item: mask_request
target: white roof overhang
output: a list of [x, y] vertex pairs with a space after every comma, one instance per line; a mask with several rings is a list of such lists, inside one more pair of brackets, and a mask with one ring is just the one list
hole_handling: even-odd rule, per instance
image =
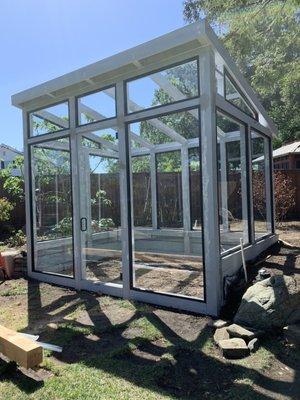
[[12, 96], [12, 104], [17, 107], [28, 110], [32, 110], [52, 105], [69, 97], [84, 94], [112, 82], [117, 78], [135, 76], [147, 71], [155, 70], [155, 66], [163, 61], [167, 62], [179, 54], [189, 54], [200, 47], [209, 46], [220, 55], [233, 78], [259, 114], [259, 122], [270, 130], [273, 135], [277, 135], [277, 129], [258, 99], [256, 95], [240, 72], [225, 48], [205, 20], [201, 20], [137, 46], [79, 69], [18, 93]]

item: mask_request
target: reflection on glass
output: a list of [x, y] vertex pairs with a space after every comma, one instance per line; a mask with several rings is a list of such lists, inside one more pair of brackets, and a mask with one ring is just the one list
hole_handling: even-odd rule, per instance
[[114, 86], [77, 98], [78, 120], [78, 124], [81, 125], [99, 121], [110, 118], [115, 117], [116, 115], [115, 87]]
[[232, 120], [219, 113], [217, 115], [217, 134], [218, 146], [217, 144], [218, 176], [219, 210], [219, 222], [221, 250], [223, 252], [239, 245], [242, 237], [244, 244], [249, 243], [248, 230], [247, 193], [247, 186], [246, 175], [247, 171], [246, 164], [246, 143], [244, 131], [240, 125]]
[[267, 200], [267, 189], [270, 193], [270, 183], [268, 170], [269, 160], [269, 150], [268, 139], [258, 133], [251, 131], [251, 143], [252, 165], [252, 181], [253, 203], [254, 224], [255, 238], [256, 240], [265, 235], [271, 232], [271, 216], [270, 201]]
[[245, 97], [240, 91], [230, 77], [226, 74], [225, 75], [225, 98], [234, 105], [243, 111], [247, 114], [256, 119], [257, 119], [257, 114], [256, 112], [250, 104]]
[[103, 282], [121, 283], [122, 250], [121, 241], [120, 191], [119, 182], [119, 160], [117, 138], [116, 130], [108, 129], [87, 134], [82, 138], [80, 150], [80, 204], [81, 220], [82, 268], [83, 278], [85, 279]]
[[29, 119], [31, 132], [31, 136], [35, 136], [42, 135], [48, 133], [55, 132], [69, 128], [69, 115], [68, 104], [69, 103], [65, 102], [60, 104], [36, 111], [29, 114]]
[[198, 70], [197, 61], [193, 60], [173, 67], [168, 68], [158, 72], [150, 74], [144, 77], [127, 82], [127, 112], [129, 113], [156, 106], [170, 103], [194, 97], [199, 95], [198, 82]]
[[[201, 181], [199, 155], [199, 113], [197, 108], [186, 112], [179, 112], [129, 125], [131, 152], [131, 180], [133, 184], [133, 199], [132, 203], [133, 233], [132, 242], [133, 246], [132, 283], [134, 288], [159, 293], [203, 299], [204, 295], [203, 276], [202, 227], [202, 210]], [[185, 193], [191, 200], [191, 208], [183, 203], [183, 187], [187, 188]]]
[[73, 276], [73, 233], [72, 210], [72, 196], [69, 139], [61, 139], [31, 146], [32, 187], [33, 205], [34, 263], [36, 271]]

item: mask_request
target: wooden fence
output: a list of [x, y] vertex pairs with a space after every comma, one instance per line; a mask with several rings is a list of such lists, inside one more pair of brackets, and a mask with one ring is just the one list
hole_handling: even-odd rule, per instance
[[[182, 226], [182, 205], [181, 174], [177, 172], [166, 173], [160, 172], [157, 177], [158, 208], [159, 226], [177, 227]], [[120, 223], [120, 202], [118, 174], [93, 174], [91, 184], [91, 196], [94, 200], [92, 204], [92, 219], [111, 218], [118, 226]], [[143, 172], [134, 174], [133, 182], [134, 204], [134, 222], [136, 226], [151, 226], [151, 201], [150, 178], [149, 173]], [[58, 202], [58, 204], [41, 201], [39, 207], [43, 218], [40, 222], [42, 226], [49, 227], [57, 224], [57, 220], [71, 215], [72, 206], [70, 198], [64, 201]], [[24, 202], [13, 198], [3, 187], [3, 183], [0, 179], [0, 197], [5, 197], [16, 204], [9, 221], [5, 223], [0, 223], [0, 233], [9, 225], [19, 230], [25, 226], [25, 209]], [[200, 223], [202, 216], [200, 197], [200, 181], [199, 172], [192, 172], [190, 177], [191, 189], [191, 210], [192, 224], [196, 219]], [[234, 209], [237, 216], [241, 213], [240, 184], [238, 174], [232, 174], [228, 183], [228, 209]], [[289, 171], [283, 171], [292, 181], [296, 188], [295, 205], [288, 215], [287, 219], [300, 219], [300, 171], [296, 170]], [[70, 177], [62, 176], [54, 179], [47, 184], [47, 188], [40, 188], [41, 192], [45, 189], [48, 193], [55, 193], [54, 185], [59, 186], [65, 194], [70, 192]], [[96, 194], [99, 189], [104, 190], [107, 198], [112, 202], [109, 206], [96, 199]]]

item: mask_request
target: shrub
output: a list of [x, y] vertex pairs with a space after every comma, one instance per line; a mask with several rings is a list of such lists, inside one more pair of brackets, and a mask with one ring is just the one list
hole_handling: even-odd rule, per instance
[[[286, 218], [287, 214], [295, 205], [295, 197], [296, 189], [291, 178], [286, 174], [282, 172], [278, 171], [274, 173], [274, 186], [275, 214], [275, 218], [277, 223], [281, 223]], [[255, 171], [252, 178], [253, 180], [253, 197], [254, 211], [262, 217], [263, 220], [266, 216], [266, 204], [265, 185], [265, 181], [263, 172], [259, 171]]]
[[0, 198], [0, 222], [8, 221], [10, 217], [10, 214], [14, 207], [12, 203], [8, 200], [5, 198]]
[[296, 188], [292, 180], [289, 176], [282, 172], [274, 172], [274, 186], [275, 208], [275, 214], [276, 222], [280, 223], [286, 218], [287, 214], [295, 205], [295, 200]]
[[14, 231], [10, 237], [5, 242], [5, 244], [9, 247], [20, 247], [26, 244], [26, 236], [22, 230], [17, 230], [19, 231]]

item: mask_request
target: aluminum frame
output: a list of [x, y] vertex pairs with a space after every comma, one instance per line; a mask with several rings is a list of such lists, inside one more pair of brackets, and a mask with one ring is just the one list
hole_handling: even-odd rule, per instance
[[[233, 248], [221, 255], [218, 211], [216, 114], [217, 110], [245, 127], [247, 175], [249, 245], [245, 248], [246, 259], [253, 258], [277, 240], [274, 230], [274, 195], [272, 179], [272, 163], [269, 161], [269, 183], [266, 188], [270, 208], [272, 232], [258, 241], [254, 241], [250, 139], [251, 129], [269, 138], [269, 157], [271, 157], [271, 138], [277, 134], [276, 128], [255, 95], [214, 33], [205, 21], [199, 21], [129, 50], [12, 96], [12, 103], [23, 110], [25, 174], [26, 226], [28, 245], [28, 276], [43, 281], [122, 297], [204, 314], [217, 315], [224, 301], [223, 285], [224, 277], [237, 271], [241, 264], [241, 252], [239, 247]], [[203, 229], [204, 289], [205, 295], [203, 300], [168, 294], [154, 293], [133, 288], [131, 284], [132, 247], [131, 236], [133, 223], [131, 199], [132, 185], [130, 179], [131, 147], [127, 127], [130, 123], [160, 116], [174, 112], [187, 111], [193, 108], [200, 108], [199, 128], [201, 136], [199, 154], [202, 166], [202, 202], [203, 214], [202, 225]], [[82, 279], [81, 262], [80, 214], [79, 161], [78, 141], [82, 135], [102, 129], [118, 127], [120, 173], [122, 256], [123, 285], [109, 283], [93, 282]], [[33, 200], [30, 181], [31, 171], [29, 152], [29, 146], [65, 137], [70, 139], [73, 211], [74, 279], [47, 273], [36, 272], [33, 268], [33, 251], [32, 214]], [[199, 96], [145, 109], [127, 114], [127, 103], [126, 82], [151, 74], [195, 59], [199, 68], [198, 75]], [[82, 125], [78, 125], [77, 99], [84, 96], [115, 85], [116, 117]], [[69, 128], [37, 136], [30, 136], [29, 113], [58, 104], [68, 100], [69, 114]], [[221, 57], [224, 68], [257, 114], [257, 121], [229, 102], [216, 91], [215, 58], [216, 53]], [[153, 159], [158, 152], [164, 148], [142, 150]], [[168, 143], [168, 151], [179, 150], [184, 144]], [[186, 147], [192, 148], [195, 144]]]

